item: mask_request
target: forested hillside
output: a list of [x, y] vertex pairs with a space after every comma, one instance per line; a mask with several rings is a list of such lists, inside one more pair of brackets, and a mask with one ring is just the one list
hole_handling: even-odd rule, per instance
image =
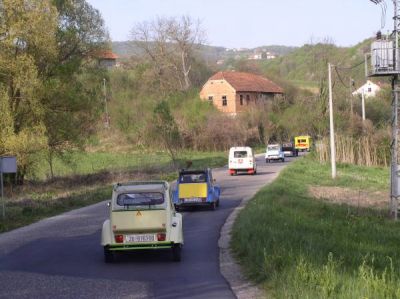
[[271, 74], [273, 76], [283, 78], [290, 81], [317, 84], [327, 71], [327, 63], [329, 62], [343, 68], [352, 68], [344, 71], [343, 76], [348, 78], [352, 78], [358, 83], [365, 82], [364, 59], [364, 54], [370, 50], [371, 39], [368, 39], [352, 47], [338, 47], [333, 44], [329, 43], [307, 44], [296, 50], [286, 55], [273, 60], [265, 61], [261, 66], [264, 72]]

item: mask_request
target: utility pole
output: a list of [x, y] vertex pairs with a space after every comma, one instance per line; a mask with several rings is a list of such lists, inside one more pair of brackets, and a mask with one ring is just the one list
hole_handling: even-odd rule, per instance
[[330, 126], [330, 145], [331, 163], [332, 179], [336, 179], [336, 162], [335, 141], [334, 130], [333, 113], [332, 84], [331, 69], [331, 65], [332, 64], [328, 63], [328, 74], [329, 94], [329, 106]]
[[[399, 127], [400, 127], [398, 114], [399, 110], [398, 96], [399, 90], [399, 76], [400, 72], [399, 55], [399, 24], [400, 14], [399, 10], [400, 0], [392, 0], [394, 7], [394, 28], [392, 37], [388, 40], [381, 40], [380, 36], [377, 35], [377, 40], [371, 44], [371, 66], [372, 68], [370, 76], [390, 76], [392, 79], [392, 116], [391, 120], [392, 130], [391, 154], [390, 181], [390, 202], [389, 207], [390, 211], [390, 215], [394, 220], [398, 220], [398, 201], [400, 193], [399, 190], [399, 163], [398, 159], [399, 141]], [[375, 4], [379, 4], [383, 5], [384, 0], [369, 0]]]
[[366, 118], [365, 115], [365, 99], [364, 90], [362, 90], [361, 97], [362, 113], [362, 119], [364, 123]]
[[391, 167], [391, 191], [390, 210], [391, 216], [394, 220], [398, 220], [398, 204], [399, 188], [398, 181], [399, 177], [398, 168], [398, 133], [399, 129], [398, 116], [398, 91], [398, 80], [399, 76], [398, 73], [399, 67], [398, 63], [399, 55], [398, 27], [399, 23], [398, 6], [398, 0], [393, 0], [394, 10], [394, 26], [395, 44], [395, 48], [393, 52], [393, 67], [395, 71], [392, 81], [393, 98], [392, 109], [393, 109], [392, 116], [393, 114], [392, 121], [393, 121], [392, 128], [392, 137], [391, 154], [392, 158]]
[[107, 101], [106, 84], [106, 80], [107, 79], [103, 78], [103, 87], [104, 97], [105, 113], [105, 120], [104, 125], [105, 123], [105, 128], [107, 128], [107, 130], [110, 126], [108, 110]]
[[350, 80], [349, 84], [350, 94], [350, 106], [351, 104], [350, 111], [351, 115], [350, 115], [353, 120], [353, 97], [352, 92], [353, 92], [352, 88], [354, 83], [354, 81], [351, 77]]

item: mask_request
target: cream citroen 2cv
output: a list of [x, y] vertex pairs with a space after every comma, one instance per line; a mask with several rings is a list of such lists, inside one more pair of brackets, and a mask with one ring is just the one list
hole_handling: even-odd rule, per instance
[[146, 182], [135, 182], [119, 183], [114, 186], [111, 201], [109, 204], [110, 212], [110, 218], [103, 223], [101, 244], [104, 249], [104, 254], [105, 262], [114, 262], [116, 252], [152, 249], [171, 249], [173, 261], [180, 261], [183, 242], [182, 215], [176, 212], [172, 200], [171, 192], [169, 183], [164, 181], [150, 181]]

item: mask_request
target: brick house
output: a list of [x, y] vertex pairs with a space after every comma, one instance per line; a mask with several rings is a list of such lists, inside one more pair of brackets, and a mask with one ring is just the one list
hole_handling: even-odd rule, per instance
[[111, 51], [107, 50], [109, 51], [104, 51], [97, 54], [98, 61], [100, 66], [105, 68], [110, 69], [117, 66], [117, 59], [119, 58], [116, 54]]
[[215, 74], [204, 84], [200, 93], [200, 99], [207, 101], [212, 102], [220, 111], [234, 115], [243, 111], [250, 105], [255, 104], [262, 103], [268, 100], [271, 100], [277, 95], [283, 94], [283, 89], [273, 82], [261, 76], [249, 73], [232, 71], [222, 71]]

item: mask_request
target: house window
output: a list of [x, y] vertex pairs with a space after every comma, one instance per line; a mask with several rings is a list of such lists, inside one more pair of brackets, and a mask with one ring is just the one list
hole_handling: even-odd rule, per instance
[[372, 92], [372, 90], [369, 86], [368, 91], [368, 92]]
[[240, 105], [243, 105], [243, 95], [240, 95]]
[[250, 103], [250, 95], [246, 95], [246, 104], [249, 105]]
[[208, 100], [209, 102], [213, 102], [213, 96], [208, 96]]
[[227, 97], [226, 96], [222, 96], [222, 106], [227, 106]]

